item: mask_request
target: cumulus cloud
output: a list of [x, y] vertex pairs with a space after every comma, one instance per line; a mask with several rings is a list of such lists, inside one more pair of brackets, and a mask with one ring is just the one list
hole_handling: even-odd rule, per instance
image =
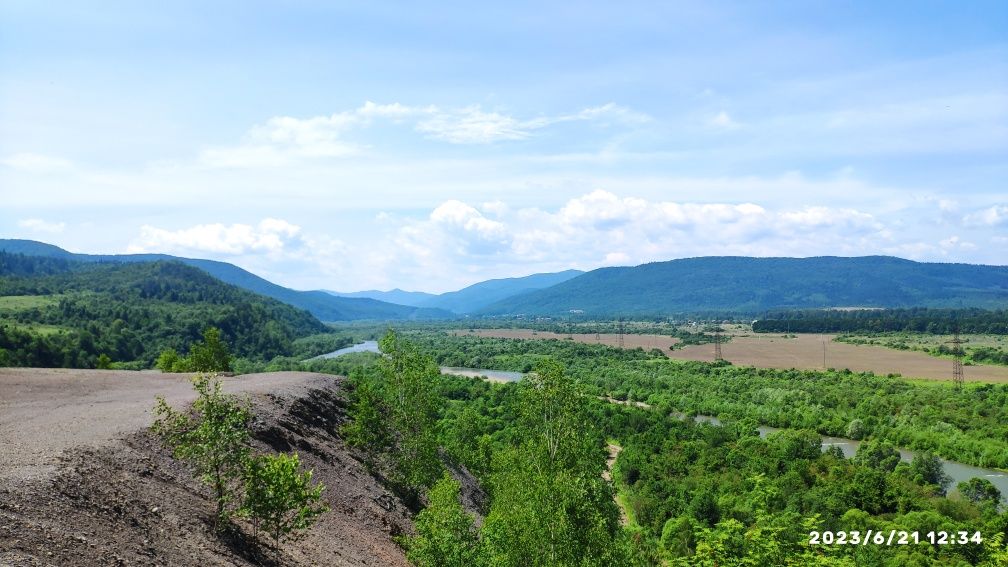
[[1000, 226], [1008, 224], [1008, 205], [995, 205], [990, 207], [965, 216], [963, 222], [969, 226]]
[[36, 218], [31, 218], [18, 221], [18, 226], [35, 232], [55, 234], [58, 233], [62, 233], [65, 229], [67, 225], [63, 222], [50, 222]]
[[244, 224], [203, 224], [177, 230], [168, 230], [147, 225], [141, 227], [139, 237], [128, 246], [128, 253], [156, 252], [192, 252], [222, 255], [239, 255], [253, 253], [278, 253], [299, 244], [300, 227], [280, 219], [266, 218], [255, 226]]
[[[606, 265], [626, 265], [700, 255], [783, 255], [850, 254], [863, 253], [863, 247], [875, 242], [876, 248], [889, 243], [884, 225], [870, 214], [853, 209], [816, 206], [796, 209], [771, 210], [754, 203], [699, 203], [651, 200], [598, 190], [570, 199], [550, 211], [536, 208], [477, 207], [458, 200], [448, 200], [435, 207], [426, 219], [407, 221], [394, 234], [387, 253], [396, 259], [387, 266], [404, 274], [451, 274], [480, 273], [482, 279], [572, 267], [588, 269]], [[496, 211], [492, 219], [484, 215], [491, 209]]]

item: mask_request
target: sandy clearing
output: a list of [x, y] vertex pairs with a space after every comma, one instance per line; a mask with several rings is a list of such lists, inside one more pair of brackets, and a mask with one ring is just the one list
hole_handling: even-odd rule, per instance
[[[98, 447], [108, 445], [120, 437], [148, 426], [151, 422], [155, 396], [163, 396], [171, 404], [177, 406], [191, 402], [195, 397], [187, 374], [167, 374], [149, 372], [66, 369], [0, 368], [0, 481], [18, 478], [27, 480], [47, 476], [55, 470], [61, 454], [69, 448], [84, 446]], [[265, 393], [303, 387], [315, 381], [335, 379], [328, 375], [293, 372], [278, 372], [223, 378], [224, 390], [236, 394]]]
[[[899, 374], [906, 378], [921, 378], [931, 380], [951, 380], [953, 361], [913, 351], [903, 351], [870, 345], [853, 345], [831, 341], [836, 335], [798, 334], [794, 339], [775, 334], [758, 334], [743, 336], [733, 336], [729, 342], [722, 344], [722, 357], [736, 365], [783, 369], [816, 369], [831, 368], [873, 372], [877, 374]], [[624, 335], [624, 348], [644, 347], [645, 349], [658, 348], [668, 356], [679, 360], [714, 361], [714, 345], [687, 345], [681, 349], [669, 350], [669, 346], [678, 339], [659, 335]], [[523, 339], [564, 338], [568, 335], [533, 331], [525, 329], [485, 329], [472, 332], [458, 330], [457, 335]], [[964, 368], [965, 381], [1008, 383], [1008, 366], [974, 365]], [[574, 334], [574, 341], [617, 346], [617, 335], [601, 335], [597, 342], [594, 334]], [[826, 351], [825, 367], [823, 363], [823, 344]]]

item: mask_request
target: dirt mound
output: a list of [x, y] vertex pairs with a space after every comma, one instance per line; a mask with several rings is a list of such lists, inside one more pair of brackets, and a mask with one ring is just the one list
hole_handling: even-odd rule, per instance
[[[0, 565], [73, 565], [77, 566], [134, 565], [269, 565], [273, 562], [267, 547], [253, 545], [247, 524], [221, 538], [213, 530], [213, 508], [207, 489], [195, 480], [186, 466], [173, 459], [149, 432], [134, 429], [132, 433], [95, 447], [68, 449], [49, 475], [0, 479]], [[346, 447], [337, 433], [345, 418], [346, 401], [339, 378], [329, 376], [301, 377], [272, 392], [252, 392], [255, 443], [260, 451], [298, 451], [305, 466], [314, 470], [314, 479], [327, 485], [323, 497], [331, 509], [300, 541], [283, 543], [279, 561], [284, 565], [408, 565], [393, 537], [413, 530], [410, 514], [403, 504], [365, 468], [362, 455]]]

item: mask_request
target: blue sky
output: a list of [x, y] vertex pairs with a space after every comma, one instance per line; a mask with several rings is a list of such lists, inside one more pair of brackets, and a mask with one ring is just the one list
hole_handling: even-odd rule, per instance
[[923, 260], [1008, 264], [1008, 5], [1002, 2], [819, 2], [507, 3], [476, 9], [472, 3], [285, 2], [59, 3], [0, 1], [0, 237], [32, 238], [84, 252], [161, 252], [226, 260], [295, 288], [449, 290], [489, 278], [706, 255], [800, 256], [888, 254]]

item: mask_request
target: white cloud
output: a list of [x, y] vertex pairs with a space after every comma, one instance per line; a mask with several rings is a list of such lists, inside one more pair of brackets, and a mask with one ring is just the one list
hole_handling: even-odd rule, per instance
[[999, 204], [967, 215], [963, 218], [963, 222], [969, 226], [999, 226], [1008, 224], [1008, 205], [1001, 205]]
[[387, 242], [376, 244], [390, 260], [385, 266], [403, 279], [414, 279], [421, 273], [423, 281], [457, 280], [468, 273], [479, 274], [479, 279], [577, 267], [588, 269], [613, 264], [628, 265], [692, 256], [715, 255], [782, 255], [857, 254], [889, 244], [883, 224], [867, 213], [852, 209], [821, 207], [769, 210], [755, 203], [690, 203], [619, 196], [609, 191], [596, 190], [571, 199], [551, 211], [533, 207], [501, 209], [494, 219], [487, 219], [478, 208], [458, 200], [447, 200], [435, 208], [425, 220], [406, 221]]
[[292, 245], [296, 246], [301, 245], [298, 238], [301, 228], [281, 219], [266, 218], [255, 226], [244, 224], [205, 224], [172, 231], [147, 225], [141, 227], [140, 236], [129, 244], [127, 251], [131, 253], [156, 252], [192, 252], [225, 255], [239, 255], [253, 253], [278, 253]]
[[52, 234], [61, 233], [65, 230], [66, 226], [65, 222], [49, 222], [36, 218], [31, 218], [18, 221], [18, 226], [35, 232], [50, 233]]
[[0, 163], [8, 167], [19, 170], [35, 173], [54, 172], [68, 169], [72, 167], [72, 163], [65, 159], [53, 156], [31, 153], [16, 153], [3, 158]]
[[199, 161], [206, 166], [229, 168], [287, 166], [309, 159], [342, 158], [358, 155], [367, 149], [367, 145], [352, 140], [352, 132], [370, 127], [377, 119], [392, 124], [411, 124], [413, 130], [429, 138], [454, 144], [488, 144], [529, 138], [536, 131], [563, 122], [590, 121], [605, 125], [616, 123], [632, 125], [648, 121], [650, 117], [613, 103], [587, 108], [572, 114], [538, 117], [524, 120], [496, 111], [485, 111], [478, 105], [449, 109], [433, 106], [410, 106], [399, 103], [381, 104], [368, 101], [356, 109], [326, 115], [304, 118], [277, 116], [251, 128], [239, 145], [204, 148]]
[[737, 128], [741, 125], [733, 120], [729, 114], [726, 111], [722, 110], [710, 120], [710, 124], [715, 127], [725, 129], [733, 129]]

